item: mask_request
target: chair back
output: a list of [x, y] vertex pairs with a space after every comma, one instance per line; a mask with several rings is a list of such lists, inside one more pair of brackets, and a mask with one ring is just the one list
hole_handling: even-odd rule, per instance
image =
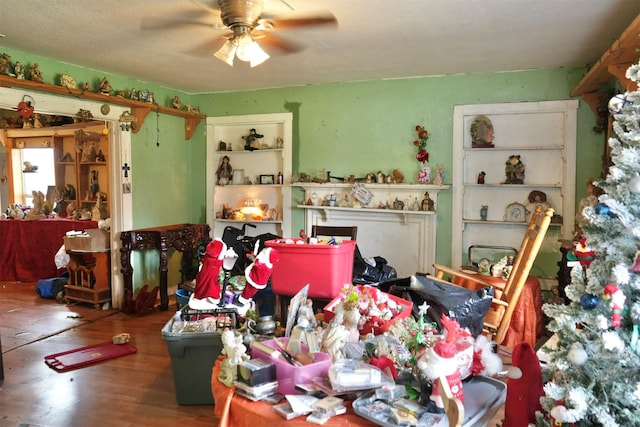
[[493, 303], [484, 320], [484, 332], [498, 344], [502, 342], [508, 329], [515, 308], [520, 298], [521, 294], [550, 224], [554, 211], [551, 207], [544, 210], [542, 206], [537, 206], [532, 216], [515, 259], [511, 273], [502, 290], [496, 290]]
[[357, 226], [327, 226], [313, 225], [312, 227], [311, 236], [314, 237], [322, 236], [329, 237], [347, 237], [351, 240], [356, 241], [357, 233]]
[[542, 206], [537, 206], [535, 212], [533, 213], [514, 261], [513, 267], [508, 279], [502, 286], [493, 282], [490, 284], [478, 275], [472, 275], [450, 267], [434, 264], [435, 276], [442, 281], [446, 275], [450, 283], [472, 289], [489, 286], [494, 286], [494, 296], [491, 306], [483, 319], [483, 334], [498, 344], [502, 343], [508, 330], [514, 311], [519, 300], [533, 264], [541, 246], [555, 211], [551, 208], [544, 210]]

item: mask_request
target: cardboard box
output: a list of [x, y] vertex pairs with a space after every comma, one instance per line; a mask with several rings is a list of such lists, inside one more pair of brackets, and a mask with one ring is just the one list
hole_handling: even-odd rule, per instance
[[[356, 242], [351, 240], [344, 240], [341, 244], [335, 245], [318, 244], [284, 243], [286, 239], [277, 239], [265, 242], [266, 246], [277, 250], [280, 257], [278, 262], [274, 266], [271, 277], [272, 291], [278, 295], [293, 296], [308, 283], [309, 285], [308, 298], [331, 299], [339, 295], [343, 286], [352, 283], [354, 253]], [[293, 239], [295, 243], [301, 239]]]
[[68, 235], [64, 237], [65, 251], [90, 252], [98, 252], [108, 250], [110, 249], [110, 232], [100, 229], [89, 229], [81, 234]]

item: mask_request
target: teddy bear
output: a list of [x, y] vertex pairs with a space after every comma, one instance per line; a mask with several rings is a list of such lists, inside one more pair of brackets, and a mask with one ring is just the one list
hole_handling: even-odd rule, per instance
[[506, 175], [506, 180], [503, 184], [523, 184], [525, 175], [525, 165], [522, 163], [520, 155], [510, 155], [506, 163], [505, 171]]

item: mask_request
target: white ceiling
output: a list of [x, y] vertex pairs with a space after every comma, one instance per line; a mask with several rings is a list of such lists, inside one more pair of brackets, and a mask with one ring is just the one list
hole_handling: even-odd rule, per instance
[[[532, 69], [568, 66], [587, 66], [594, 63], [640, 12], [640, 0], [266, 0], [265, 11], [271, 15], [300, 14], [318, 10], [330, 10], [338, 20], [338, 27], [319, 27], [277, 31], [277, 35], [305, 46], [303, 51], [291, 54], [268, 51], [273, 55], [268, 61], [252, 69], [248, 64], [237, 60], [232, 68], [211, 55], [224, 31], [203, 25], [161, 30], [141, 30], [141, 19], [153, 17], [169, 20], [201, 9], [195, 0], [0, 0], [0, 32], [7, 37], [0, 38], [0, 53], [3, 46], [148, 82], [191, 93], [230, 91], [348, 81]], [[52, 84], [54, 76], [44, 74], [45, 81]], [[216, 0], [197, 0], [206, 4], [217, 4]]]

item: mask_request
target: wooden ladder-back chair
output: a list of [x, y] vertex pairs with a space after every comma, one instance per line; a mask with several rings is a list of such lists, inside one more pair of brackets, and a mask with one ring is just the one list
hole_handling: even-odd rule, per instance
[[494, 286], [494, 297], [491, 306], [484, 319], [483, 333], [498, 344], [503, 342], [515, 308], [520, 298], [522, 291], [550, 224], [554, 211], [551, 207], [543, 211], [543, 206], [537, 206], [535, 211], [532, 215], [520, 247], [515, 258], [512, 270], [503, 287], [488, 283], [482, 280], [482, 276], [467, 274], [445, 266], [434, 264], [435, 275], [439, 279], [449, 280], [455, 285], [459, 280], [467, 286], [471, 284], [481, 287]]

